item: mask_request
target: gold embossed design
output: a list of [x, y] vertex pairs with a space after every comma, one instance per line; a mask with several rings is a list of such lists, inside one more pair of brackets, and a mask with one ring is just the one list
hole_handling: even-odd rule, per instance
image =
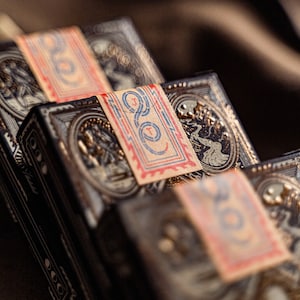
[[123, 198], [132, 195], [137, 191], [138, 187], [122, 150], [118, 143], [111, 126], [104, 116], [92, 112], [80, 114], [72, 124], [71, 137], [76, 136], [70, 140], [70, 148], [75, 161], [79, 166], [80, 170], [95, 188], [113, 197], [119, 197]]
[[239, 142], [238, 137], [234, 130], [234, 127], [230, 124], [226, 115], [226, 110], [222, 111], [217, 105], [201, 96], [193, 94], [183, 94], [172, 98], [171, 101], [172, 105], [174, 108], [180, 121], [188, 136], [201, 163], [206, 174], [216, 174], [224, 171], [236, 166], [239, 155]]

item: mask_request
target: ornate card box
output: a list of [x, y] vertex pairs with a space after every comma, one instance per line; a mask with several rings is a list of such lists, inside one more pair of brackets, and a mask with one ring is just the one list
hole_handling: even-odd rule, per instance
[[[92, 294], [83, 267], [77, 267], [84, 263], [77, 258], [82, 256], [77, 253], [66, 233], [61, 232], [56, 222], [48, 223], [44, 221], [52, 218], [46, 206], [40, 207], [40, 192], [35, 184], [30, 170], [26, 167], [22, 152], [16, 139], [16, 135], [20, 125], [32, 107], [49, 101], [46, 97], [33, 73], [18, 46], [13, 42], [8, 42], [0, 45], [0, 126], [0, 171], [2, 175], [1, 188], [1, 193], [15, 220], [18, 220], [49, 283], [49, 292], [56, 300], [67, 295], [80, 299], [83, 297], [89, 299]], [[130, 19], [123, 18], [116, 20], [80, 28], [82, 33], [99, 65], [107, 77], [112, 89], [122, 89], [155, 82], [161, 82], [163, 78], [137, 33]], [[96, 274], [101, 277], [101, 270], [96, 270]]]
[[[255, 188], [271, 220], [276, 227], [284, 243], [292, 254], [291, 260], [230, 283], [226, 283], [222, 280], [202, 239], [197, 235], [195, 225], [193, 225], [177, 194], [169, 190], [155, 196], [142, 197], [121, 202], [115, 206], [102, 217], [98, 230], [99, 251], [103, 258], [104, 263], [120, 292], [126, 294], [129, 299], [139, 299], [144, 295], [150, 295], [148, 299], [206, 299], [226, 299], [231, 300], [244, 299], [248, 300], [261, 299], [289, 299], [294, 300], [298, 298], [300, 289], [299, 280], [300, 271], [299, 264], [299, 239], [300, 235], [299, 222], [300, 185], [297, 181], [274, 171], [269, 172], [266, 176], [258, 171], [255, 176], [251, 176]], [[239, 229], [235, 227], [233, 233]], [[277, 195], [274, 198], [274, 190]]]
[[[201, 178], [205, 175], [214, 174], [233, 167], [243, 167], [258, 162], [257, 157], [224, 92], [216, 75], [211, 72], [198, 77], [167, 83], [161, 86], [182, 123], [183, 127], [189, 138], [200, 161], [204, 159], [203, 170], [169, 179], [138, 186], [118, 141], [96, 97], [59, 104], [47, 104], [33, 108], [21, 126], [18, 136], [19, 142], [29, 167], [37, 180], [36, 185], [43, 198], [39, 199], [56, 221], [60, 231], [69, 236], [76, 246], [75, 252], [82, 254], [84, 259], [88, 262], [84, 266], [89, 274], [89, 278], [98, 280], [99, 276], [95, 276], [101, 267], [102, 259], [94, 243], [98, 240], [98, 222], [104, 210], [122, 199], [155, 194], [176, 183], [194, 178]], [[86, 240], [82, 239], [78, 232], [85, 232]], [[215, 155], [208, 155], [213, 147]], [[100, 281], [96, 286], [101, 289], [103, 286]], [[92, 269], [99, 263], [97, 271]], [[119, 292], [115, 288], [112, 292]], [[87, 248], [90, 253], [86, 253]]]

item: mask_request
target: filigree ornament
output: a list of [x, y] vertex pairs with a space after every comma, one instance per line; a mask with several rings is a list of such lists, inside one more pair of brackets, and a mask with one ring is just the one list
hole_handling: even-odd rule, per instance
[[164, 181], [156, 182], [142, 186], [138, 185], [122, 149], [121, 148], [112, 128], [106, 117], [103, 113], [85, 112], [74, 119], [70, 127], [69, 140], [69, 144], [71, 152], [80, 171], [92, 186], [102, 193], [104, 198], [108, 197], [123, 198], [131, 196], [135, 194], [153, 194], [163, 189], [164, 185]]
[[183, 94], [170, 100], [192, 144], [197, 155], [203, 166], [204, 172], [209, 175], [221, 172], [235, 166], [238, 159], [238, 147], [237, 138], [231, 124], [229, 124], [225, 115], [212, 101], [208, 101], [204, 98], [198, 95], [192, 94]]
[[22, 120], [28, 113], [30, 109], [34, 106], [48, 101], [42, 92], [29, 67], [19, 52], [15, 51], [8, 51], [10, 52], [0, 54], [0, 89], [1, 105], [12, 115], [17, 118]]

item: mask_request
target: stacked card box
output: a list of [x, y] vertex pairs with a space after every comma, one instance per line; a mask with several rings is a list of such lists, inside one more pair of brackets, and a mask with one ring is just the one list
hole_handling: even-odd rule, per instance
[[[41, 105], [32, 109], [21, 126], [18, 137], [26, 162], [34, 177], [39, 196], [39, 202], [32, 203], [32, 210], [36, 204], [43, 213], [40, 217], [56, 226], [55, 230], [69, 255], [70, 265], [76, 265], [91, 292], [90, 297], [98, 299], [102, 296], [114, 299], [151, 299], [151, 295], [144, 294], [143, 286], [144, 278], [140, 273], [127, 281], [125, 274], [132, 271], [127, 268], [127, 257], [123, 257], [123, 252], [114, 253], [111, 249], [104, 255], [102, 243], [105, 238], [110, 246], [119, 248], [117, 238], [127, 239], [122, 233], [125, 228], [115, 227], [119, 224], [107, 225], [102, 220], [107, 211], [127, 199], [155, 195], [180, 183], [220, 173], [232, 168], [242, 168], [259, 162], [255, 152], [216, 74], [212, 73], [205, 73], [196, 77], [155, 85], [150, 85], [115, 93], [110, 93], [66, 103]], [[134, 102], [138, 99], [145, 101], [145, 90], [149, 90], [151, 95], [160, 89], [175, 111], [179, 124], [186, 134], [201, 165], [201, 170], [145, 184], [139, 185], [128, 162], [128, 158], [103, 110], [101, 102], [104, 98], [121, 98], [125, 95], [135, 95]], [[110, 271], [110, 267], [106, 261], [111, 259], [124, 263], [119, 271], [124, 273], [122, 288], [115, 282], [119, 279]], [[46, 223], [43, 229], [46, 236], [51, 229]], [[155, 105], [148, 105], [148, 111], [161, 102], [159, 96]]]
[[[62, 299], [66, 297], [81, 299], [91, 299], [94, 292], [88, 282], [81, 254], [77, 252], [74, 242], [61, 232], [56, 220], [41, 200], [41, 194], [35, 183], [35, 179], [24, 161], [22, 152], [16, 139], [16, 135], [20, 125], [32, 106], [50, 102], [50, 100], [40, 84], [41, 78], [37, 78], [15, 41], [0, 44], [0, 77], [1, 81], [0, 94], [0, 158], [1, 186], [0, 191], [3, 199], [7, 204], [13, 216], [19, 223], [28, 240], [49, 284], [49, 292], [54, 299]], [[124, 89], [154, 82], [162, 82], [163, 78], [147, 50], [138, 35], [130, 19], [124, 18], [90, 26], [81, 27], [80, 31], [91, 50], [92, 57], [94, 57], [112, 89]], [[103, 286], [108, 286], [109, 282], [96, 266], [96, 277], [103, 281]], [[57, 38], [56, 31], [50, 31], [50, 38]], [[58, 34], [58, 40], [54, 40], [54, 45], [62, 45]], [[69, 69], [59, 69], [64, 74], [68, 74]], [[83, 239], [86, 234], [82, 233]], [[74, 52], [78, 51], [73, 47]]]
[[[128, 299], [139, 299], [145, 295], [150, 295], [149, 299], [257, 299], [297, 299], [300, 290], [299, 283], [300, 270], [299, 265], [299, 217], [300, 185], [294, 176], [281, 175], [285, 168], [284, 163], [289, 160], [281, 159], [282, 167], [278, 167], [278, 160], [274, 159], [274, 169], [269, 165], [273, 162], [268, 160], [269, 172], [265, 172], [264, 163], [256, 165], [254, 173], [252, 166], [246, 171], [248, 177], [268, 214], [269, 218], [276, 227], [281, 239], [292, 256], [288, 260], [261, 270], [256, 270], [251, 274], [240, 279], [228, 282], [224, 281], [217, 269], [218, 264], [214, 262], [209, 250], [204, 241], [201, 234], [199, 238], [196, 226], [191, 220], [174, 190], [167, 190], [156, 196], [141, 197], [124, 201], [107, 212], [100, 221], [98, 234], [99, 250], [104, 260], [104, 264], [118, 289], [127, 295]], [[246, 238], [239, 234], [240, 227], [228, 227], [236, 238]], [[217, 250], [222, 254], [226, 255], [226, 247]], [[257, 215], [252, 215], [253, 227], [257, 220]], [[249, 249], [245, 248], [244, 252], [246, 257]], [[263, 222], [259, 234], [263, 231]], [[243, 264], [239, 264], [238, 268], [243, 268]], [[251, 260], [255, 260], [255, 252]], [[260, 260], [261, 266], [265, 260]], [[245, 201], [241, 197], [238, 201]], [[230, 243], [235, 244], [233, 238]], [[213, 226], [212, 221], [208, 226]], [[199, 202], [205, 199], [199, 198]]]
[[[209, 72], [193, 77], [164, 83], [161, 75], [128, 18], [101, 24], [63, 31], [62, 35], [36, 35], [18, 38], [16, 44], [12, 42], [1, 45], [0, 62], [0, 149], [1, 177], [0, 192], [15, 220], [20, 224], [49, 284], [49, 293], [53, 299], [265, 299], [279, 296], [285, 299], [297, 299], [299, 293], [298, 280], [299, 276], [298, 257], [300, 190], [300, 157], [299, 150], [261, 164], [216, 74]], [[74, 32], [84, 37], [104, 75], [97, 83], [99, 91], [79, 93], [87, 78], [74, 75], [72, 61], [73, 49], [66, 51], [63, 61], [57, 53], [65, 50], [63, 39], [73, 37]], [[222, 210], [228, 218], [222, 216], [221, 239], [205, 232], [214, 230], [213, 218], [219, 217]], [[219, 202], [221, 211], [203, 206], [206, 198]], [[39, 45], [47, 47], [50, 53], [45, 62], [40, 58]], [[245, 232], [260, 242], [252, 244], [253, 249], [245, 244]], [[72, 86], [74, 79], [82, 78], [71, 90], [60, 89], [64, 84]], [[48, 60], [54, 62], [55, 76], [47, 68]], [[223, 257], [239, 249], [232, 261]], [[94, 69], [86, 67], [81, 72], [94, 73]], [[249, 225], [246, 231], [239, 232], [245, 223]], [[230, 200], [228, 207], [219, 201]], [[210, 212], [212, 217], [210, 222], [205, 221]], [[236, 260], [238, 267], [229, 265]], [[31, 61], [41, 62], [36, 67]], [[224, 190], [228, 180], [230, 188]], [[80, 60], [85, 56], [79, 51]], [[194, 191], [196, 198], [190, 201]]]

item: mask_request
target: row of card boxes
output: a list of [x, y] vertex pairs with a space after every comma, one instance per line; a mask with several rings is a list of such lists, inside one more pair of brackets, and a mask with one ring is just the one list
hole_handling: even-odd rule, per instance
[[[165, 83], [154, 62], [128, 19], [122, 19], [84, 28], [71, 28], [19, 37], [16, 43], [2, 45], [1, 75], [2, 85], [0, 110], [1, 116], [1, 193], [15, 219], [19, 222], [48, 281], [50, 295], [56, 299], [237, 299], [243, 294], [250, 299], [269, 292], [263, 286], [265, 281], [274, 282], [278, 289], [292, 293], [297, 290], [294, 283], [287, 284], [285, 278], [293, 275], [294, 260], [272, 271], [251, 270], [259, 273], [227, 284], [220, 277], [199, 237], [194, 234], [198, 231], [187, 216], [183, 217], [173, 188], [194, 180], [206, 182], [206, 177], [218, 178], [229, 169], [244, 169], [256, 189], [280, 227], [280, 217], [286, 210], [291, 212], [289, 226], [298, 228], [295, 218], [298, 193], [297, 153], [255, 166], [259, 160], [216, 74], [206, 73], [190, 78]], [[294, 252], [291, 241], [287, 246]], [[281, 282], [275, 272], [283, 276]], [[280, 262], [287, 257], [282, 254]], [[292, 234], [290, 240], [297, 241]], [[267, 179], [269, 184], [261, 185]]]

